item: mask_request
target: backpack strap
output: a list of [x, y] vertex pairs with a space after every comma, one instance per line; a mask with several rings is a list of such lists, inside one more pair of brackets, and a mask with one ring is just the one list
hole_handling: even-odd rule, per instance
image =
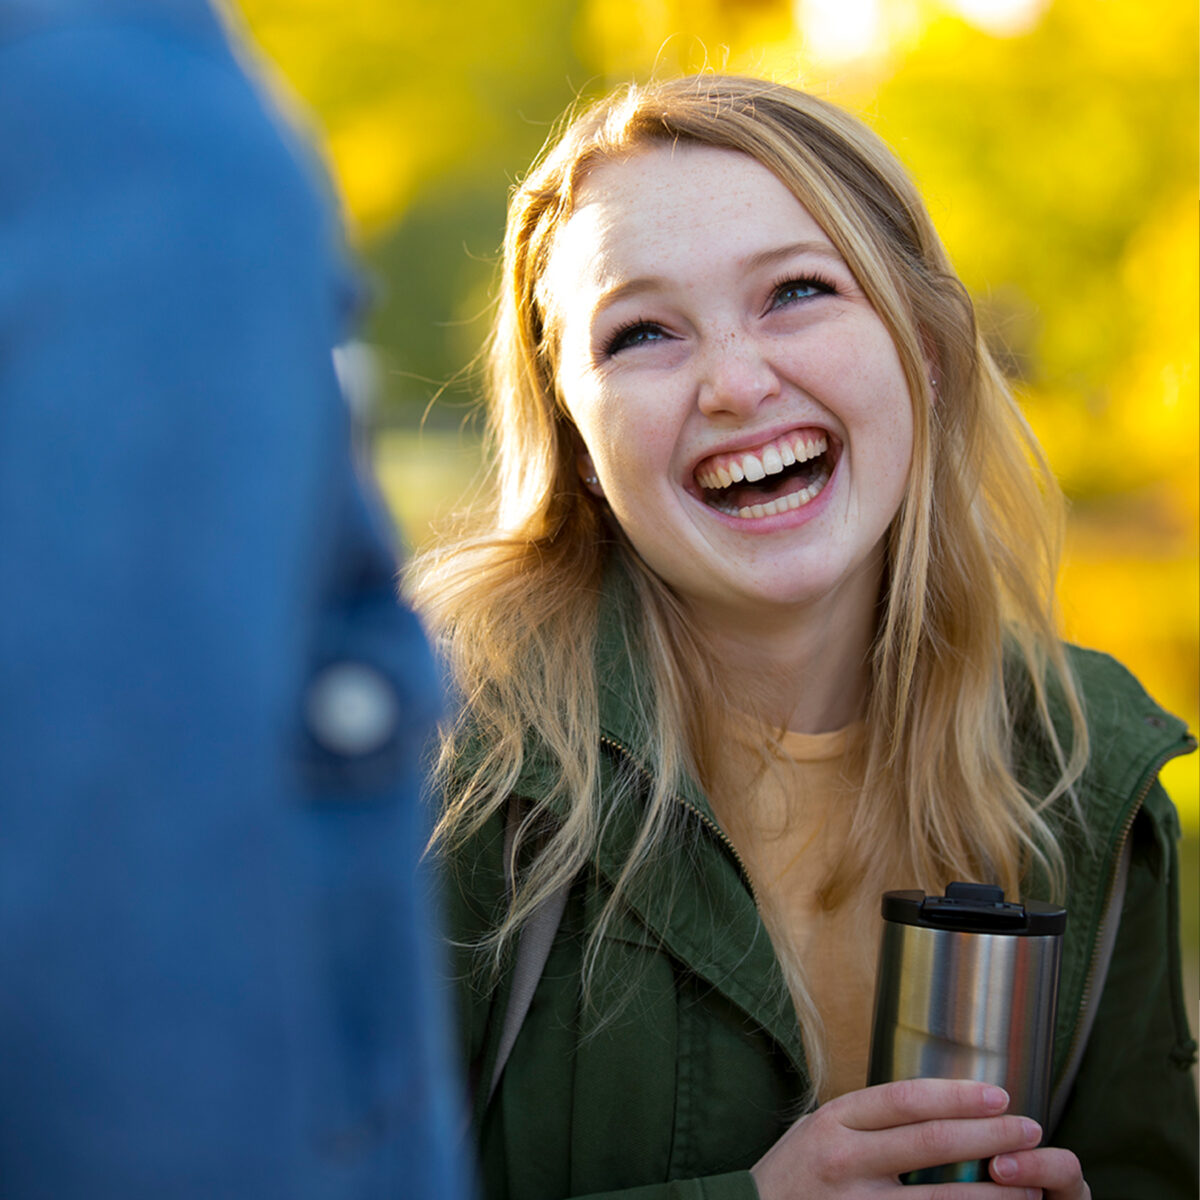
[[[518, 936], [512, 983], [502, 1022], [499, 1042], [484, 1106], [490, 1104], [529, 1008], [565, 910], [570, 884], [569, 880], [548, 896], [534, 909]], [[513, 895], [515, 870], [514, 849], [517, 831], [523, 818], [523, 802], [513, 796], [506, 807], [503, 854], [506, 889], [509, 896]]]
[[1096, 1017], [1104, 985], [1113, 955], [1125, 897], [1132, 854], [1132, 839], [1127, 837], [1118, 863], [1112, 892], [1102, 918], [1096, 954], [1093, 982], [1086, 1007], [1081, 1014], [1073, 1053], [1050, 1100], [1046, 1137], [1057, 1127], [1079, 1070]]

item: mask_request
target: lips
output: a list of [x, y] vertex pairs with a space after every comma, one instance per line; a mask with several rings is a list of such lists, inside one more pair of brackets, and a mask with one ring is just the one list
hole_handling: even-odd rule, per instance
[[719, 512], [743, 519], [752, 519], [776, 515], [811, 503], [827, 484], [836, 461], [837, 447], [824, 430], [802, 427], [754, 447], [711, 456], [698, 463], [693, 474], [704, 502]]

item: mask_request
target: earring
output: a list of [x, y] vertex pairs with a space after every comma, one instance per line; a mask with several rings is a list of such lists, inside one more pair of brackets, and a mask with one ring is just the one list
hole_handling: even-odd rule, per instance
[[938, 386], [938, 381], [936, 376], [932, 375], [929, 378], [930, 388], [935, 391]]
[[589, 475], [584, 477], [584, 483], [590, 486], [596, 486], [599, 482], [597, 475]]

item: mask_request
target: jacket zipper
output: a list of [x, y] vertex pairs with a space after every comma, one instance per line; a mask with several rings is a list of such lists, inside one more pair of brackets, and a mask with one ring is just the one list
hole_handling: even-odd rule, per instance
[[[680, 793], [674, 791], [673, 800], [696, 818], [729, 852], [737, 866], [757, 912], [759, 908], [759, 900], [751, 877], [744, 860], [726, 833], [716, 822]], [[807, 1066], [802, 1039], [798, 1039], [799, 1048], [797, 1053], [787, 1037], [775, 1030], [772, 1034], [785, 1050], [797, 1073], [802, 1079], [807, 1079]], [[649, 782], [652, 778], [648, 770], [627, 747], [602, 733], [599, 740], [624, 758]], [[764, 1028], [771, 1029], [764, 1022]]]
[[[692, 814], [727, 848], [737, 865], [757, 910], [758, 899], [751, 876], [744, 861], [731, 840], [719, 825], [691, 802], [677, 792], [672, 799]], [[619, 752], [629, 762], [649, 781], [651, 778], [650, 773], [624, 745], [605, 735], [600, 735], [600, 742]]]
[[1173, 759], [1189, 752], [1195, 745], [1189, 737], [1187, 745], [1162, 754], [1155, 762], [1122, 825], [1111, 859], [1112, 864], [1107, 882], [1101, 919], [1094, 938], [1079, 1005], [1079, 1014], [1075, 1023], [1071, 1043], [1064, 1062], [1063, 1075], [1051, 1098], [1050, 1110], [1054, 1113], [1059, 1108], [1060, 1094], [1063, 1083], [1072, 1082], [1077, 1072], [1076, 1056], [1082, 1051], [1079, 1042], [1083, 1029], [1088, 1028], [1087, 1014], [1092, 1001], [1092, 994], [1101, 948], [1104, 944], [1106, 929], [1112, 920], [1119, 920], [1119, 914], [1114, 914], [1110, 910], [1123, 855], [1134, 822], [1164, 765]]

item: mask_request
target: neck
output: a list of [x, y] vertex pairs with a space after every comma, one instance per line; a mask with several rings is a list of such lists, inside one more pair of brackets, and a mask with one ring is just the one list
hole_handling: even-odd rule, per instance
[[807, 733], [820, 733], [841, 729], [864, 715], [871, 684], [870, 654], [876, 631], [877, 605], [868, 595], [828, 597], [816, 605], [763, 614], [751, 627], [746, 621], [706, 614], [698, 616], [737, 690], [750, 689], [750, 700], [757, 714], [774, 727]]

